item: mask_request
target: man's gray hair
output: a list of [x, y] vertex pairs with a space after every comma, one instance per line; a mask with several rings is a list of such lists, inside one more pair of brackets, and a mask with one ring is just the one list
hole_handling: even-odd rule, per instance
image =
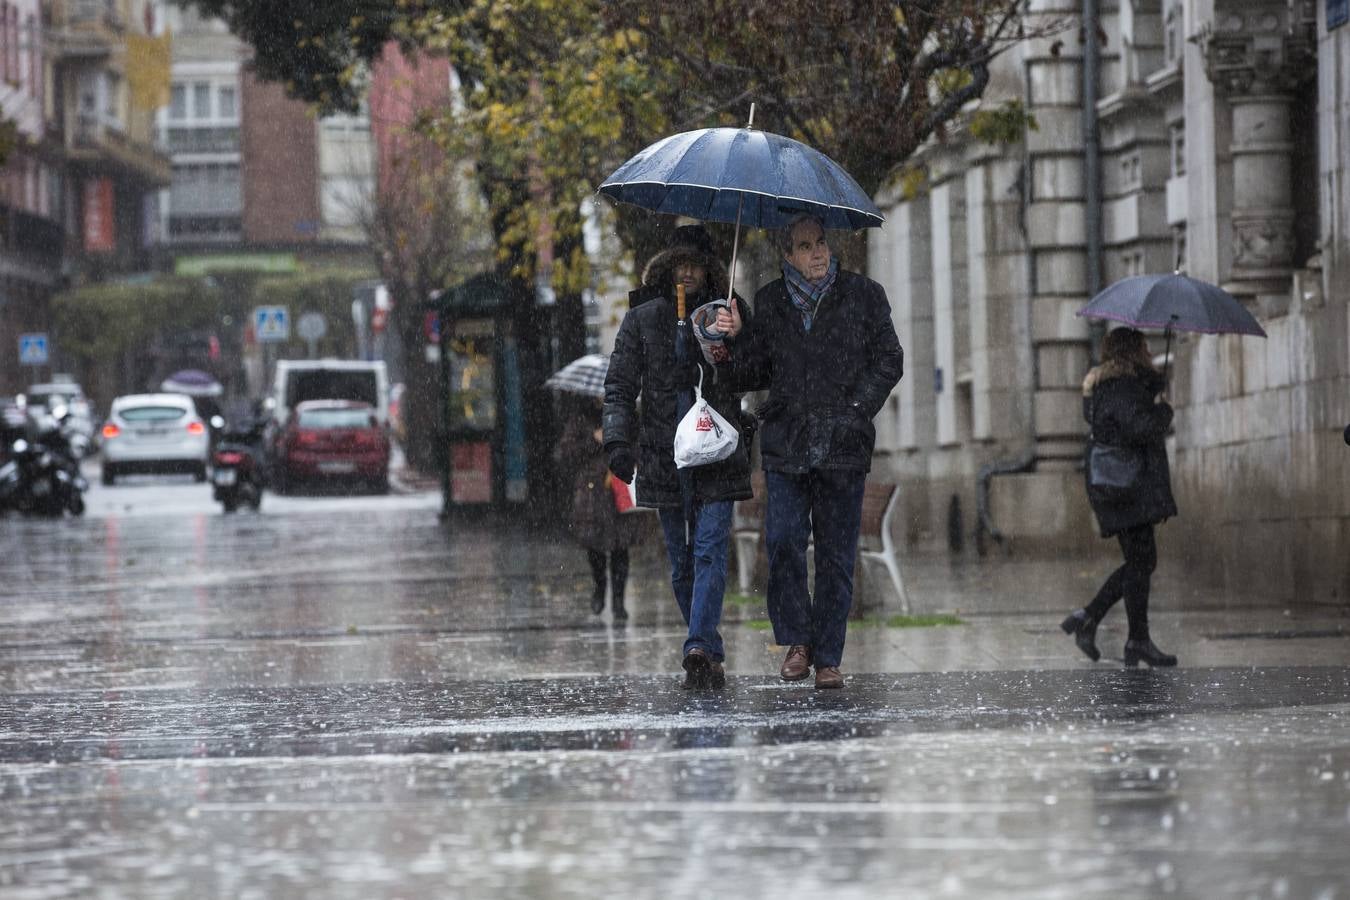
[[825, 229], [823, 221], [820, 217], [813, 213], [801, 213], [791, 218], [778, 232], [778, 242], [781, 252], [788, 255], [792, 249], [792, 233], [797, 226], [804, 222], [813, 222], [820, 227], [823, 233]]

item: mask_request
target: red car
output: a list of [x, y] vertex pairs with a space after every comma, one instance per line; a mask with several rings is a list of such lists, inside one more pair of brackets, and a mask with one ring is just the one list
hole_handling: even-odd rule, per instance
[[390, 456], [390, 441], [385, 428], [380, 424], [373, 407], [365, 403], [341, 400], [316, 400], [299, 403], [277, 440], [275, 449], [276, 487], [280, 492], [296, 482], [337, 479], [363, 482], [379, 493], [388, 491], [388, 471]]

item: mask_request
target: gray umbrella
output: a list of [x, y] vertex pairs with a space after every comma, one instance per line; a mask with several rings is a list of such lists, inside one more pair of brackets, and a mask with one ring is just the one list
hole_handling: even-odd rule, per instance
[[1231, 295], [1217, 286], [1178, 274], [1151, 274], [1126, 278], [1107, 287], [1078, 312], [1080, 316], [1118, 321], [1137, 328], [1158, 328], [1211, 334], [1234, 333], [1265, 337], [1266, 333], [1251, 314]]
[[1096, 295], [1077, 315], [1084, 317], [1118, 321], [1136, 328], [1159, 328], [1167, 330], [1167, 357], [1170, 357], [1171, 334], [1173, 330], [1211, 334], [1232, 333], [1266, 337], [1266, 333], [1247, 309], [1226, 291], [1212, 284], [1175, 273], [1134, 276], [1117, 281]]

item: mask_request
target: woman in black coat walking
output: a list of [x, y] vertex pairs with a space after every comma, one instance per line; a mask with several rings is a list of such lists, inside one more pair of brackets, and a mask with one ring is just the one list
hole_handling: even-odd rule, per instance
[[1155, 525], [1176, 515], [1164, 438], [1173, 417], [1173, 408], [1160, 396], [1165, 388], [1164, 377], [1153, 367], [1145, 336], [1134, 328], [1118, 328], [1107, 334], [1102, 347], [1103, 362], [1088, 373], [1083, 384], [1084, 415], [1090, 425], [1089, 454], [1093, 445], [1121, 448], [1140, 464], [1138, 473], [1128, 488], [1109, 491], [1088, 484], [1088, 497], [1103, 537], [1117, 537], [1125, 560], [1107, 579], [1093, 600], [1085, 608], [1074, 611], [1060, 626], [1075, 638], [1076, 645], [1093, 661], [1101, 657], [1095, 641], [1097, 625], [1113, 605], [1123, 597], [1128, 620], [1128, 638], [1124, 647], [1124, 663], [1133, 667], [1143, 660], [1151, 666], [1176, 666], [1177, 658], [1162, 651], [1152, 642], [1147, 621], [1151, 574], [1156, 566]]
[[613, 476], [609, 473], [602, 444], [600, 403], [587, 397], [565, 425], [558, 453], [560, 463], [573, 472], [573, 492], [569, 528], [571, 535], [586, 551], [594, 582], [591, 609], [598, 616], [605, 607], [607, 569], [614, 622], [619, 623], [627, 620], [625, 593], [629, 567], [629, 547], [638, 542], [640, 532], [635, 517], [619, 512], [611, 483]]

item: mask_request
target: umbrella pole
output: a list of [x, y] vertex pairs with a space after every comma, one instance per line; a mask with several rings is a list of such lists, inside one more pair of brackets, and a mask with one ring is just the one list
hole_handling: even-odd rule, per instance
[[734, 283], [735, 279], [740, 227], [744, 200], [744, 194], [739, 194], [738, 206], [734, 237], [733, 242], [733, 251], [729, 270], [728, 297], [723, 299], [730, 301], [733, 294], [734, 296]]
[[[740, 228], [744, 199], [743, 193], [738, 196], [738, 205], [733, 242], [733, 251], [729, 268], [728, 297], [724, 298], [729, 302], [734, 294], [734, 287]], [[751, 102], [749, 117], [746, 129], [753, 128], [755, 109], [755, 103]]]
[[1167, 387], [1169, 371], [1170, 357], [1170, 347], [1172, 336], [1172, 330], [1170, 326], [1165, 330], [1166, 339], [1164, 368], [1163, 372], [1164, 382], [1164, 391]]

